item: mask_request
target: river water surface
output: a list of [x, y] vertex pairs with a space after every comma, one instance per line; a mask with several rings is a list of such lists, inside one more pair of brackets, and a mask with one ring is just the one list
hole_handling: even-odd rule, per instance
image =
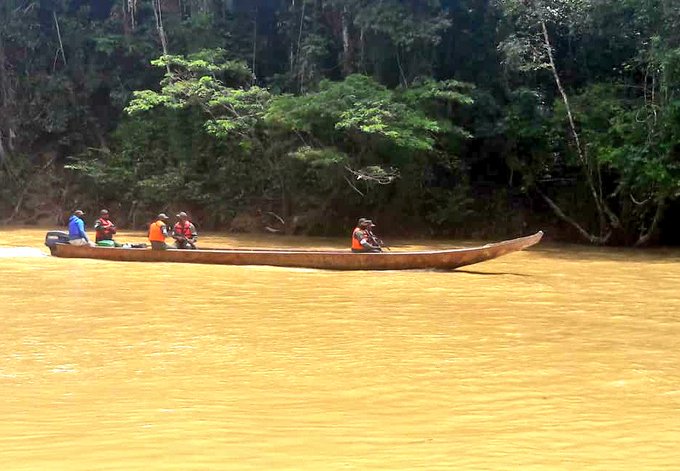
[[[0, 331], [0, 470], [506, 470], [678, 470], [680, 462], [680, 251], [662, 250], [643, 252], [545, 245], [453, 272], [339, 272], [280, 268], [110, 262], [44, 257], [43, 230], [0, 230], [0, 263], [2, 267]], [[248, 242], [260, 247], [341, 247], [343, 240], [270, 238]], [[201, 240], [209, 246], [244, 246], [248, 239], [216, 236]], [[128, 234], [120, 238], [141, 242], [141, 234]]]

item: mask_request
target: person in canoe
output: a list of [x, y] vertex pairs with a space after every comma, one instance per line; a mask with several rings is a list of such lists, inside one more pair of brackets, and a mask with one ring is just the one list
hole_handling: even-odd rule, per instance
[[94, 227], [96, 234], [95, 239], [96, 245], [119, 247], [123, 245], [114, 241], [113, 238], [117, 231], [115, 224], [110, 219], [109, 211], [103, 208], [100, 212], [100, 216], [95, 223]]
[[377, 236], [373, 231], [373, 228], [376, 227], [372, 220], [367, 220], [368, 226], [367, 231], [368, 235], [368, 239], [371, 244], [380, 248], [381, 249], [384, 247], [388, 249], [390, 248], [386, 246], [382, 239]]
[[166, 250], [168, 247], [165, 241], [168, 236], [169, 236], [166, 222], [169, 218], [166, 214], [160, 213], [156, 218], [155, 222], [151, 223], [148, 236], [152, 250]]
[[94, 247], [94, 243], [90, 241], [85, 230], [85, 225], [82, 218], [85, 213], [80, 209], [74, 211], [70, 218], [68, 223], [69, 235], [69, 244], [77, 246], [87, 246]]
[[180, 220], [174, 225], [173, 229], [172, 236], [175, 241], [176, 248], [181, 249], [196, 249], [196, 243], [198, 235], [194, 224], [189, 221], [187, 213], [182, 211], [176, 215]]
[[352, 240], [351, 251], [357, 253], [369, 253], [380, 252], [382, 251], [379, 245], [375, 244], [370, 237], [370, 224], [372, 224], [370, 220], [365, 218], [359, 218], [357, 225], [354, 229], [352, 235]]

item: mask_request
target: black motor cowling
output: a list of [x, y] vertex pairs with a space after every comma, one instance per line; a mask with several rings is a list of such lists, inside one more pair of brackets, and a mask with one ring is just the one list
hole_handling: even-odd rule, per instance
[[68, 233], [61, 231], [50, 231], [46, 233], [45, 241], [45, 245], [51, 249], [57, 244], [69, 244], [69, 238]]

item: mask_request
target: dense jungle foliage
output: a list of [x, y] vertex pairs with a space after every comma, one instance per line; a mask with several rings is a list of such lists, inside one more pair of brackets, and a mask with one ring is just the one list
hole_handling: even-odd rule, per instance
[[159, 211], [190, 210], [199, 227], [239, 230], [273, 229], [291, 233], [346, 234], [359, 216], [372, 216], [384, 234], [472, 237], [513, 236], [543, 227], [555, 238], [614, 244], [678, 243], [680, 234], [672, 222], [680, 216], [680, 2], [673, 0], [4, 0], [0, 1], [0, 216], [5, 223], [56, 224], [78, 205], [91, 212], [108, 206], [119, 224], [140, 227]]

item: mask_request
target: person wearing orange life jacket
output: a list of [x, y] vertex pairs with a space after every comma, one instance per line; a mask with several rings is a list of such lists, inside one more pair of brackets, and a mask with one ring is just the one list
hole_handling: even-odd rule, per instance
[[370, 237], [370, 230], [371, 220], [364, 218], [360, 218], [352, 234], [352, 241], [351, 250], [355, 253], [370, 253], [381, 252], [381, 248], [373, 243]]
[[168, 236], [168, 233], [166, 221], [169, 219], [167, 215], [161, 212], [157, 217], [155, 222], [151, 223], [148, 236], [152, 250], [166, 250], [168, 247], [165, 241]]
[[197, 233], [195, 226], [189, 221], [187, 213], [182, 211], [176, 215], [180, 220], [174, 225], [172, 235], [173, 239], [175, 239], [175, 246], [179, 249], [196, 249]]
[[104, 241], [111, 241], [117, 247], [123, 245], [117, 243], [113, 240], [113, 236], [117, 231], [115, 224], [110, 220], [109, 211], [103, 208], [100, 212], [100, 218], [95, 222], [94, 227], [96, 233], [95, 242], [98, 243]]

